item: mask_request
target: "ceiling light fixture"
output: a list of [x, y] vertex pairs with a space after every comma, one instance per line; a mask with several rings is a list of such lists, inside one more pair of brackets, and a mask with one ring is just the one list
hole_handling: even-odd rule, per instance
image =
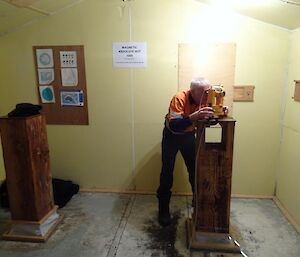
[[296, 2], [287, 0], [279, 0], [282, 2], [288, 4], [300, 6], [300, 2]]

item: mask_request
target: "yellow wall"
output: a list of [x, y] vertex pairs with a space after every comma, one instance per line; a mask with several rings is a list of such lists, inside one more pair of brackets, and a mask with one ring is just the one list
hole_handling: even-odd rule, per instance
[[[163, 121], [170, 99], [177, 91], [177, 53], [178, 43], [213, 42], [237, 42], [236, 84], [255, 85], [255, 103], [234, 103], [234, 117], [238, 120], [236, 133], [233, 186], [233, 193], [272, 195], [274, 191], [275, 175], [278, 160], [280, 128], [280, 97], [285, 78], [288, 50], [289, 31], [248, 18], [209, 8], [193, 0], [136, 0], [131, 3], [132, 41], [146, 41], [148, 45], [148, 67], [144, 69], [112, 69], [112, 41], [129, 41], [129, 2], [121, 18], [119, 7], [124, 4], [119, 0], [89, 0], [54, 16], [47, 18], [0, 39], [0, 51], [5, 50], [1, 54], [0, 63], [1, 93], [0, 110], [2, 115], [13, 108], [14, 103], [22, 101], [37, 102], [37, 96], [32, 49], [33, 45], [52, 45], [84, 44], [85, 50], [90, 122], [90, 126], [48, 126], [48, 130], [53, 176], [71, 179], [85, 187], [119, 189], [156, 190], [160, 168], [160, 144]], [[182, 157], [177, 159], [174, 189], [178, 191], [189, 191]]]
[[291, 32], [291, 44], [289, 57], [289, 69], [288, 84], [286, 90], [286, 97], [283, 99], [286, 104], [282, 127], [283, 132], [282, 135], [282, 142], [280, 156], [280, 168], [278, 176], [277, 196], [288, 209], [291, 213], [298, 221], [300, 224], [300, 206], [299, 202], [300, 188], [300, 175], [299, 171], [300, 163], [299, 153], [300, 139], [300, 121], [299, 117], [300, 107], [300, 103], [296, 102], [292, 99], [295, 86], [294, 80], [300, 80], [300, 29]]

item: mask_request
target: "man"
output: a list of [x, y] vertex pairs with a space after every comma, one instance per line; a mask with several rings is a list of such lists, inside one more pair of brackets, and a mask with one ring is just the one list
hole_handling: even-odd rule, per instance
[[163, 131], [162, 148], [162, 168], [160, 178], [160, 185], [157, 191], [157, 195], [159, 202], [159, 210], [158, 221], [163, 226], [167, 226], [171, 224], [171, 219], [169, 209], [169, 205], [172, 192], [171, 191], [173, 183], [173, 170], [177, 152], [180, 151], [184, 159], [189, 175], [189, 181], [193, 190], [194, 190], [195, 168], [195, 121], [202, 119], [210, 119], [213, 115], [213, 109], [208, 107], [201, 108], [201, 105], [205, 104], [207, 100], [207, 91], [211, 86], [210, 82], [203, 78], [193, 79], [190, 85], [190, 89], [185, 91], [179, 92], [172, 98], [170, 105], [168, 114], [166, 115], [165, 126]]

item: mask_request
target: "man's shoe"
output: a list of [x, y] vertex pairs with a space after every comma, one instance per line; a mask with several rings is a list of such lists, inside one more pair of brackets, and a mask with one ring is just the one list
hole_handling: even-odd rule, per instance
[[170, 213], [160, 213], [158, 219], [159, 224], [164, 227], [171, 225], [171, 220]]
[[158, 221], [160, 225], [166, 227], [164, 226], [169, 226], [171, 223], [171, 218], [169, 209], [170, 197], [166, 197], [168, 198], [159, 198], [159, 208]]

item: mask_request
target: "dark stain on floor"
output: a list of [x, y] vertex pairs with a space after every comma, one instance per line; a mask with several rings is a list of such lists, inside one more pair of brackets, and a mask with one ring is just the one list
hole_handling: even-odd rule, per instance
[[151, 257], [159, 257], [162, 251], [166, 257], [184, 257], [178, 251], [175, 247], [177, 229], [178, 221], [181, 217], [180, 211], [176, 211], [173, 215], [172, 220], [172, 224], [167, 227], [161, 227], [158, 223], [156, 219], [152, 219], [148, 220], [145, 224], [144, 230], [148, 235], [150, 239], [149, 242], [144, 246], [148, 249], [151, 249], [153, 252]]

